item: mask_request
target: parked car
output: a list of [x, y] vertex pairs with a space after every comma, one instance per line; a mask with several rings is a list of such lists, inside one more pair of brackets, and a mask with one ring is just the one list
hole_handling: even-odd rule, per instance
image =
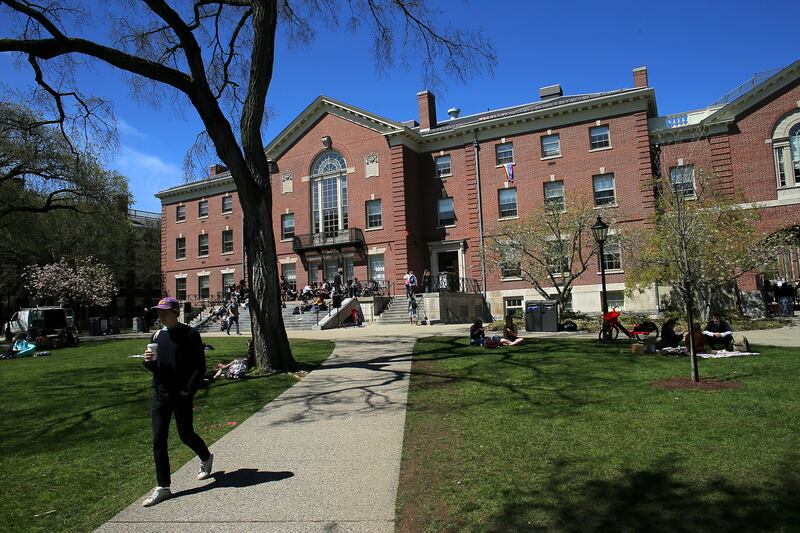
[[4, 338], [9, 341], [19, 334], [26, 334], [31, 341], [41, 336], [62, 338], [69, 344], [77, 341], [77, 331], [75, 327], [74, 313], [71, 309], [60, 307], [39, 307], [19, 309], [3, 327]]

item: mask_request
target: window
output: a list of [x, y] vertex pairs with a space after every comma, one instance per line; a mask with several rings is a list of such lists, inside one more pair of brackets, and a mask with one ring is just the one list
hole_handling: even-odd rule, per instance
[[438, 200], [438, 226], [450, 226], [455, 224], [455, 217], [453, 199], [451, 198], [443, 198]]
[[518, 261], [514, 262], [509, 260], [501, 263], [500, 262], [501, 278], [521, 278], [521, 266]]
[[436, 177], [440, 177], [449, 176], [452, 174], [451, 167], [451, 155], [443, 155], [435, 157]]
[[694, 197], [695, 195], [693, 165], [681, 165], [670, 168], [670, 176], [675, 193], [687, 197]]
[[523, 315], [523, 301], [522, 297], [509, 297], [504, 299], [504, 317], [506, 316], [513, 315], [521, 319]]
[[496, 165], [501, 165], [507, 163], [513, 163], [514, 159], [513, 154], [513, 143], [505, 143], [495, 145], [496, 157]]
[[176, 278], [176, 298], [180, 301], [185, 301], [187, 297], [186, 278]]
[[384, 255], [382, 254], [373, 254], [368, 256], [368, 278], [371, 280], [385, 280]]
[[186, 259], [186, 239], [182, 237], [176, 239], [176, 259]]
[[508, 188], [498, 190], [499, 206], [499, 210], [500, 218], [515, 217], [518, 215], [517, 206], [517, 193], [516, 188]]
[[208, 275], [202, 275], [198, 277], [198, 282], [199, 290], [198, 295], [200, 299], [208, 299], [210, 295], [210, 283]]
[[207, 217], [208, 215], [208, 200], [201, 200], [198, 204], [198, 215], [200, 218]]
[[295, 221], [293, 213], [281, 215], [281, 239], [285, 240], [293, 238], [295, 233]]
[[550, 207], [559, 211], [563, 210], [565, 208], [564, 197], [564, 186], [563, 181], [559, 180], [559, 181], [544, 182], [544, 202]]
[[800, 186], [800, 122], [790, 128], [788, 134], [788, 138], [773, 139], [773, 145], [775, 153], [775, 162], [778, 188], [785, 188], [789, 187]]
[[209, 238], [208, 234], [202, 234], [198, 236], [198, 257], [208, 256], [209, 252]]
[[625, 299], [624, 296], [624, 291], [607, 291], [606, 295], [606, 302], [609, 309], [615, 307], [619, 310], [624, 310]]
[[618, 237], [610, 234], [604, 244], [603, 257], [603, 266], [605, 270], [619, 270], [622, 268], [621, 263], [621, 246]]
[[590, 149], [593, 150], [603, 148], [610, 147], [610, 143], [609, 126], [605, 125], [601, 126], [593, 127], [589, 129], [590, 139]]
[[222, 199], [222, 213], [225, 214], [231, 213], [233, 210], [233, 197], [231, 196], [224, 196]]
[[184, 205], [179, 205], [176, 209], [176, 222], [182, 222], [185, 220], [186, 216], [186, 206]]
[[553, 134], [541, 137], [541, 152], [543, 158], [548, 157], [552, 157], [561, 155], [560, 146], [560, 139], [559, 134]]
[[348, 229], [348, 204], [346, 164], [342, 156], [336, 151], [330, 150], [317, 157], [312, 165], [311, 175], [312, 183], [312, 221], [313, 233], [323, 233], [329, 236], [335, 236], [339, 230]]
[[296, 271], [296, 263], [286, 263], [281, 265], [281, 272], [283, 276], [286, 281], [288, 286], [291, 290], [295, 291], [297, 290]]
[[548, 270], [552, 273], [559, 274], [569, 272], [569, 264], [568, 245], [562, 240], [553, 240], [548, 242], [547, 251], [547, 256]]
[[614, 174], [601, 174], [593, 177], [594, 195], [596, 206], [611, 205], [616, 204], [614, 185]]
[[226, 297], [228, 296], [227, 293], [230, 289], [234, 283], [234, 273], [222, 273], [222, 289], [225, 294], [226, 292]]
[[382, 227], [382, 211], [381, 200], [371, 200], [366, 202], [366, 228], [377, 228]]
[[[567, 298], [564, 302], [564, 311], [569, 312], [573, 311], [573, 302], [572, 304], [573, 296], [571, 291]], [[558, 301], [558, 293], [552, 293], [548, 295], [550, 300], [554, 301]]]
[[228, 253], [232, 253], [234, 251], [234, 247], [233, 230], [222, 230], [222, 254]]

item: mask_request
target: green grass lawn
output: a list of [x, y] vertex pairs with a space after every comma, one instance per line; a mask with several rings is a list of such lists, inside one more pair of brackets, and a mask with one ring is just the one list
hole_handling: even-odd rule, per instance
[[700, 361], [700, 376], [734, 380], [744, 385], [742, 389], [710, 391], [653, 389], [651, 380], [689, 375], [689, 359], [653, 355], [633, 356], [622, 349], [627, 343], [603, 346], [591, 341], [553, 339], [529, 341], [518, 347], [493, 350], [468, 346], [467, 339], [435, 338], [420, 340], [415, 347], [398, 503], [398, 531], [742, 531], [771, 530], [798, 531], [800, 522], [800, 349], [762, 347], [762, 356]]
[[[151, 374], [143, 368], [141, 359], [129, 358], [131, 354], [142, 353], [147, 340], [122, 340], [86, 343], [78, 348], [54, 350], [50, 357], [0, 361], [0, 481], [3, 497], [0, 501], [0, 530], [20, 532], [37, 531], [88, 531], [100, 525], [155, 486], [150, 423]], [[297, 381], [289, 375], [274, 375], [235, 381], [221, 380], [199, 391], [195, 400], [195, 429], [211, 445]], [[292, 340], [293, 353], [299, 362], [318, 366], [333, 350], [332, 342]], [[207, 364], [210, 369], [216, 362], [245, 354], [247, 338], [209, 339], [216, 350], [207, 352]], [[172, 469], [176, 470], [194, 455], [179, 440], [173, 424], [170, 431], [170, 454]]]

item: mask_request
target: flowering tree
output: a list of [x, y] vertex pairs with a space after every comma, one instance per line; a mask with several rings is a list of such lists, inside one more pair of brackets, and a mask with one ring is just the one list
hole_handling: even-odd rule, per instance
[[497, 264], [503, 277], [518, 277], [531, 284], [544, 299], [550, 299], [554, 296], [545, 289], [551, 288], [562, 312], [570, 296], [575, 280], [586, 271], [598, 251], [592, 232], [591, 226], [598, 212], [591, 207], [584, 198], [565, 204], [561, 202], [548, 202], [538, 207], [527, 217], [519, 221], [502, 224], [490, 239], [489, 255]]
[[[695, 169], [691, 189], [684, 180], [673, 184], [671, 177], [655, 177], [655, 185], [657, 192], [656, 207], [651, 226], [629, 240], [626, 284], [629, 291], [646, 288], [656, 283], [665, 283], [671, 286], [686, 311], [689, 332], [693, 331], [695, 315], [699, 311], [703, 319], [707, 319], [714, 297], [735, 285], [738, 277], [759, 265], [769, 252], [761, 245], [762, 237], [754, 225], [760, 213], [755, 209], [744, 209], [734, 199], [723, 196], [715, 185], [715, 176]], [[699, 381], [699, 376], [693, 337], [689, 333], [692, 381]]]
[[62, 306], [69, 302], [86, 306], [105, 306], [109, 304], [117, 292], [115, 276], [110, 268], [89, 256], [70, 261], [64, 258], [55, 263], [42, 265], [32, 265], [26, 268], [23, 276], [26, 281], [26, 287], [35, 298], [57, 300]]

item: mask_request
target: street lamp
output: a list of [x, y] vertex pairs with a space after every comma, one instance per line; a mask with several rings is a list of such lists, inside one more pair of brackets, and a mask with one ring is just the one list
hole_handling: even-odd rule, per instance
[[596, 222], [591, 228], [594, 234], [595, 239], [599, 245], [599, 256], [601, 276], [602, 290], [601, 298], [602, 304], [602, 310], [604, 315], [608, 312], [607, 301], [606, 281], [604, 263], [604, 243], [608, 235], [609, 225], [603, 222], [601, 216], [598, 216]]

